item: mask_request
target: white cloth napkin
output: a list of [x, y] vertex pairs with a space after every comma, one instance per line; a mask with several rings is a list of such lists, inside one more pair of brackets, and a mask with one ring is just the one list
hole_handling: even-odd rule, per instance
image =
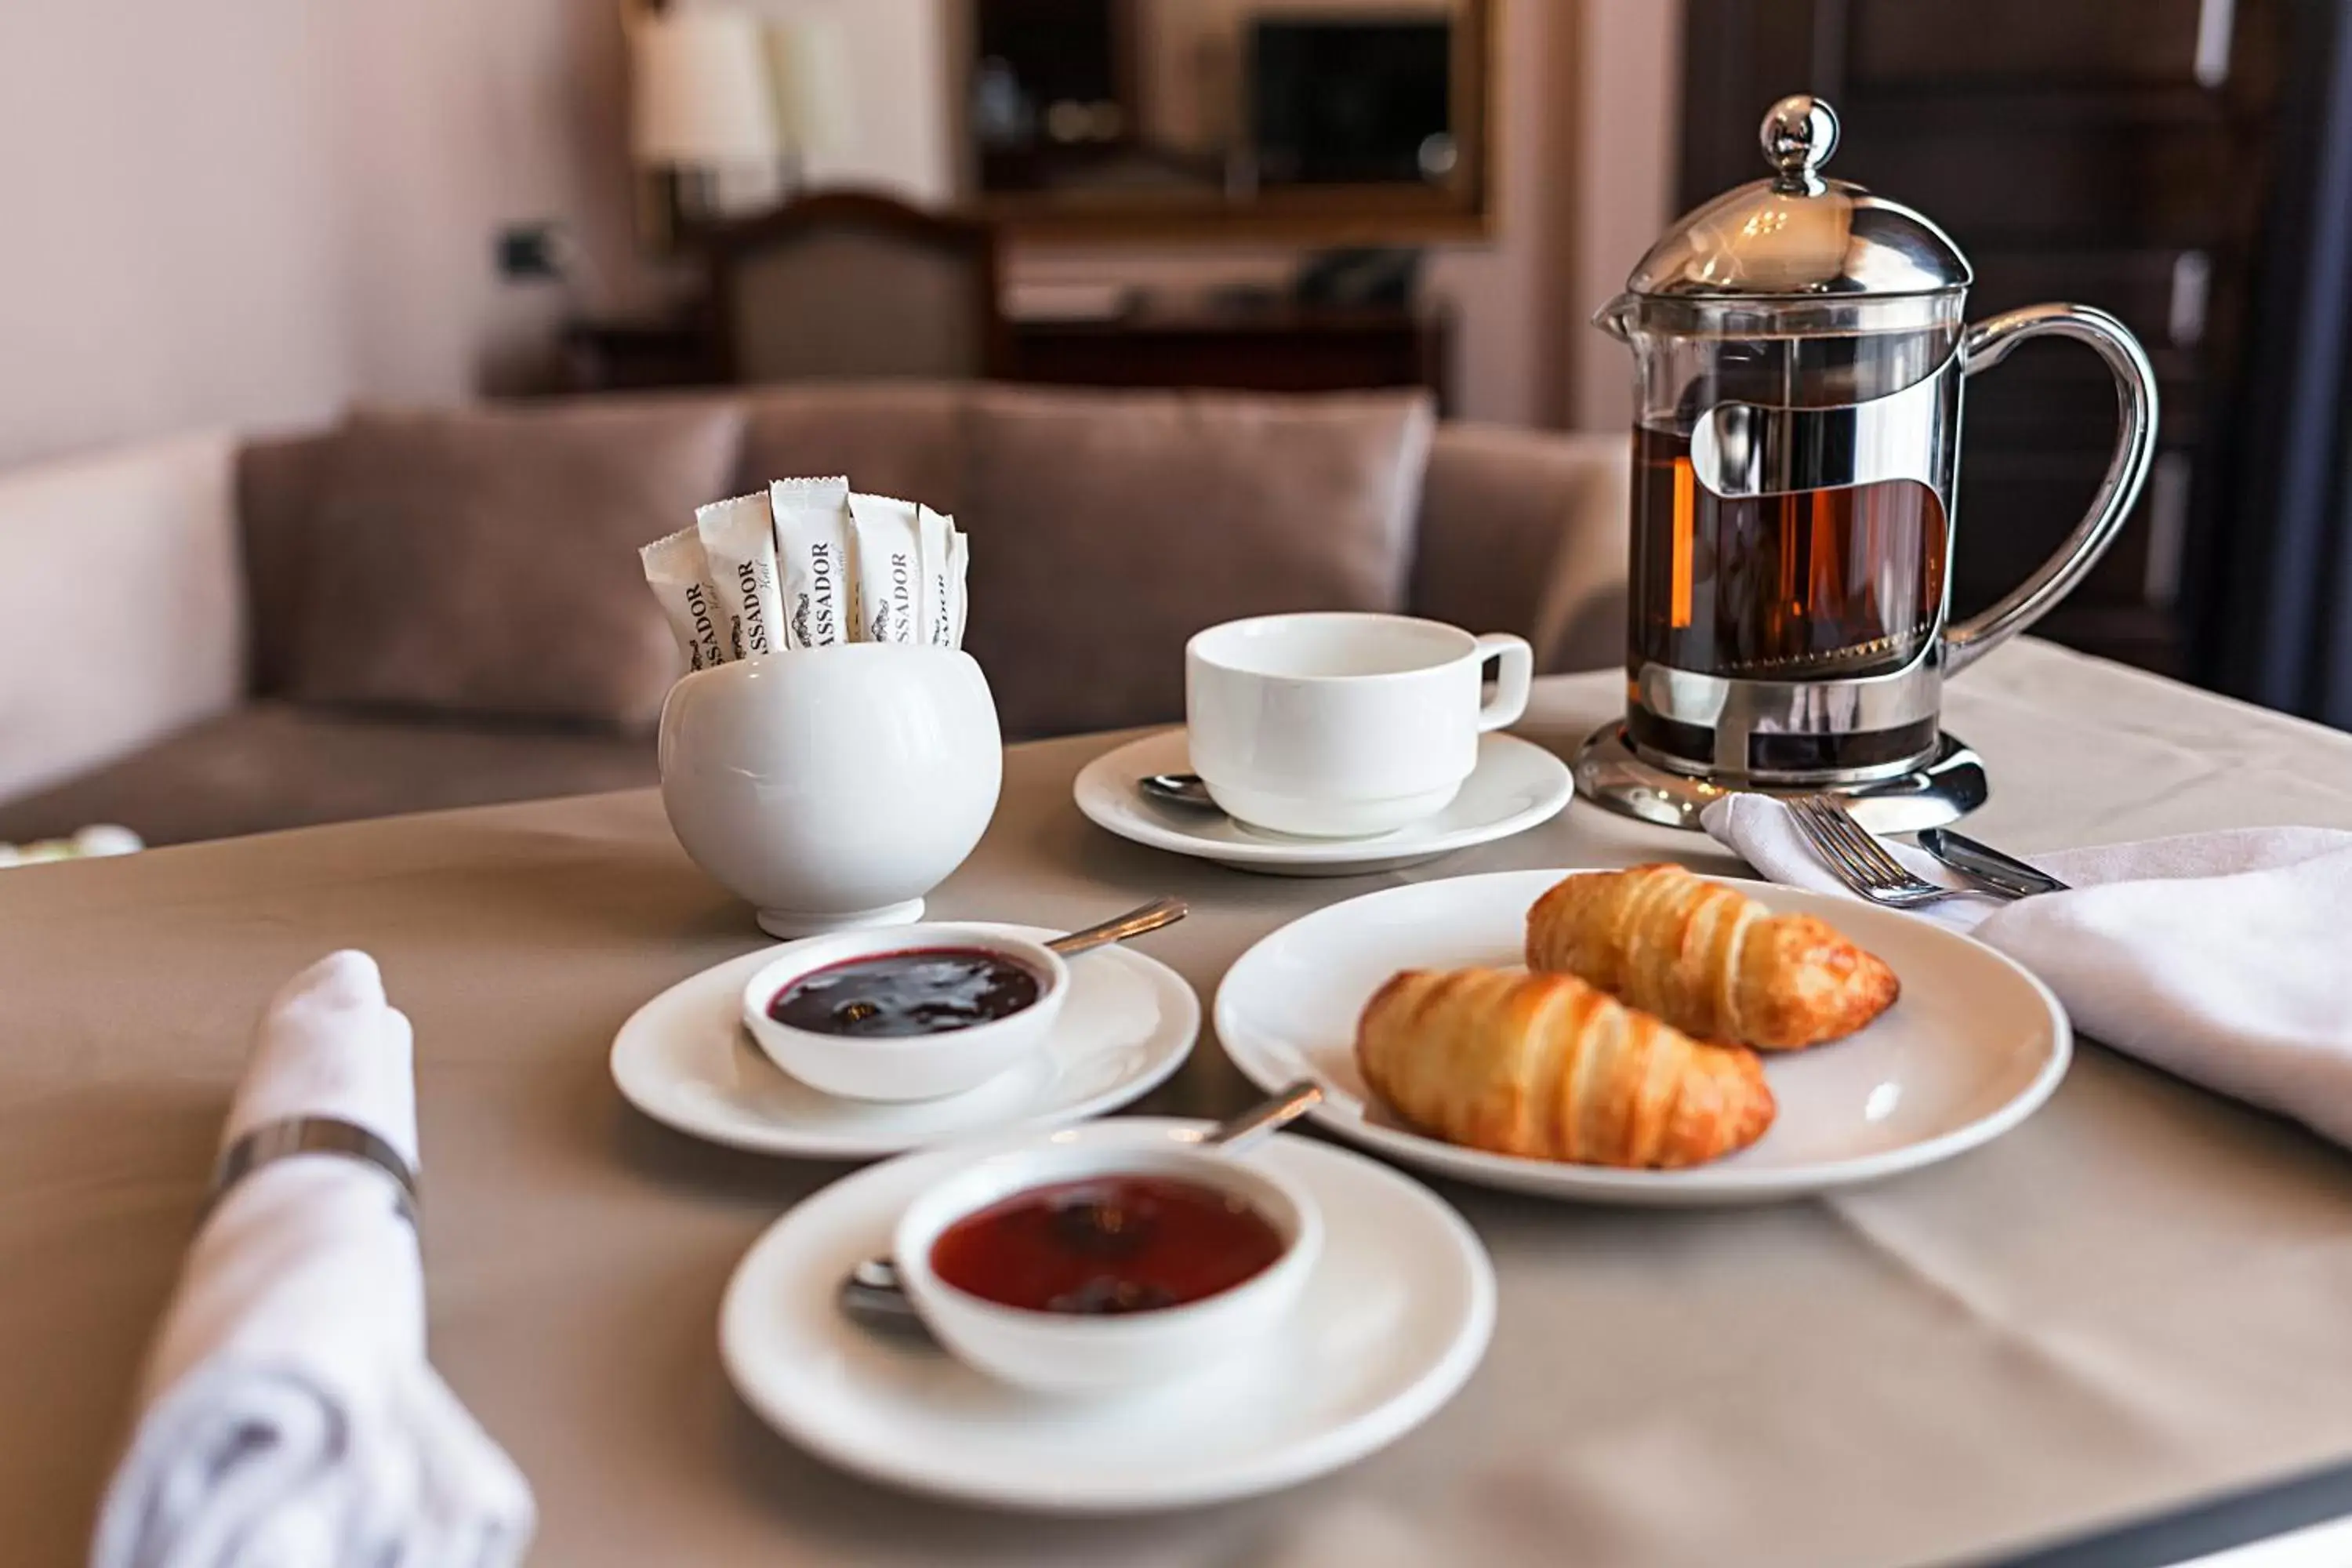
[[[392, 1178], [344, 1155], [305, 1154], [257, 1167], [225, 1196], [199, 1231], [145, 1368], [139, 1425], [102, 1504], [91, 1555], [93, 1568], [499, 1568], [519, 1562], [533, 1530], [533, 1503], [525, 1479], [426, 1363], [422, 1268], [415, 1229], [396, 1209]], [[415, 1168], [416, 1139], [409, 1021], [388, 1005], [375, 963], [362, 952], [338, 952], [297, 975], [272, 1000], [225, 1129], [224, 1147], [255, 1127], [296, 1114], [335, 1116], [373, 1131]]]
[[[1979, 894], [1943, 900], [1911, 912], [1970, 934], [2018, 960], [2050, 984], [2084, 1034], [2211, 1089], [2294, 1118], [2336, 1142], [2352, 1146], [2352, 832], [2305, 827], [2237, 829], [2024, 857], [2074, 889], [2007, 903]], [[1845, 890], [1801, 837], [1785, 805], [1762, 795], [1731, 795], [1707, 807], [1705, 828], [1771, 881], [1843, 894]], [[1948, 887], [1966, 884], [1921, 850], [1883, 840], [1911, 870]]]

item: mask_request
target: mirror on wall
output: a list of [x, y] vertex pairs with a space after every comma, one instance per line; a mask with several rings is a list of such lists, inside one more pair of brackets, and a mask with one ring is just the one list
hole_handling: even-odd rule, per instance
[[1486, 227], [1492, 0], [964, 0], [963, 157], [966, 196], [979, 210], [1022, 231], [1077, 237], [1292, 237], [1319, 241], [1391, 241], [1482, 235]]

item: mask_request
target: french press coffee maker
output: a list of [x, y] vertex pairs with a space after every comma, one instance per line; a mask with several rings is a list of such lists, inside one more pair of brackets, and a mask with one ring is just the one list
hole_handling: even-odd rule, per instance
[[[1966, 323], [1969, 266], [1947, 236], [1916, 211], [1819, 173], [1837, 142], [1838, 122], [1827, 103], [1799, 94], [1772, 106], [1760, 134], [1774, 175], [1728, 192], [1687, 216], [1653, 247], [1595, 323], [1633, 351], [1637, 390], [1631, 549], [1627, 714], [1588, 740], [1575, 764], [1580, 790], [1605, 806], [1670, 826], [1696, 826], [1698, 811], [1727, 791], [1839, 792], [1872, 828], [1903, 832], [1951, 820], [1982, 802], [1987, 787], [1981, 763], [1939, 726], [1942, 681], [2039, 618], [2083, 579], [2117, 533], [2147, 476], [2158, 416], [2152, 371], [2137, 340], [2109, 314], [2075, 304], [2042, 304]], [[1963, 384], [2028, 338], [2048, 334], [2086, 342], [2105, 359], [2118, 387], [2120, 426], [2116, 452], [2083, 521], [2030, 579], [1981, 613], [1954, 623], [1948, 612]]]

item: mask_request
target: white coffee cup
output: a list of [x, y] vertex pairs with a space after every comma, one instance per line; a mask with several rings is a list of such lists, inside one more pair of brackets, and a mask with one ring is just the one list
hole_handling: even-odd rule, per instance
[[[1188, 739], [1192, 762], [1215, 802], [1237, 821], [1300, 837], [1352, 837], [1389, 832], [1444, 809], [1477, 765], [1479, 733], [1514, 722], [1525, 711], [1532, 674], [1532, 652], [1525, 639], [1506, 633], [1477, 636], [1439, 622], [1390, 615], [1339, 612], [1274, 615], [1226, 623], [1194, 635], [1186, 649]], [[1482, 669], [1488, 659], [1500, 660], [1497, 691], [1482, 704]]]

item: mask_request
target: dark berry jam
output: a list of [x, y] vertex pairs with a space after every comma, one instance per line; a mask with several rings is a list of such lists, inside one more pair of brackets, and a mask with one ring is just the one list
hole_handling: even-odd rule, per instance
[[1076, 1315], [1120, 1314], [1182, 1306], [1225, 1291], [1265, 1271], [1282, 1256], [1286, 1246], [1281, 1231], [1244, 1200], [1214, 1185], [1140, 1174], [1104, 1176], [1032, 1188], [964, 1216], [940, 1233], [931, 1250], [930, 1266], [942, 1280], [977, 1297], [1009, 1307]]
[[766, 1011], [779, 1024], [811, 1032], [849, 1037], [901, 1037], [948, 1032], [1001, 1019], [1036, 1003], [1043, 984], [1035, 973], [1004, 955], [983, 949], [943, 948], [909, 951], [857, 958], [812, 971], [776, 994]]

